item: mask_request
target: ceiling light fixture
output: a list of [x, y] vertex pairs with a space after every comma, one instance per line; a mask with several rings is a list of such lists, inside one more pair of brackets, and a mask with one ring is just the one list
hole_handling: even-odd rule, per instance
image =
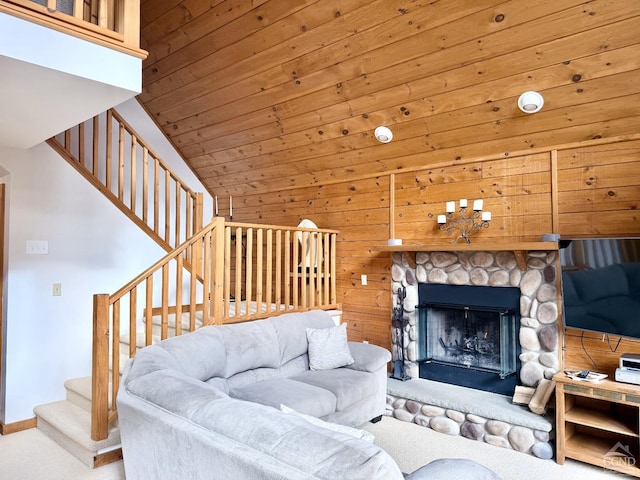
[[393, 134], [391, 130], [387, 127], [383, 126], [379, 126], [375, 129], [374, 134], [375, 138], [382, 143], [388, 143], [392, 140], [393, 136]]
[[541, 110], [544, 104], [544, 100], [541, 94], [537, 92], [533, 91], [527, 91], [520, 95], [518, 102], [518, 107], [522, 112], [530, 114], [535, 113]]

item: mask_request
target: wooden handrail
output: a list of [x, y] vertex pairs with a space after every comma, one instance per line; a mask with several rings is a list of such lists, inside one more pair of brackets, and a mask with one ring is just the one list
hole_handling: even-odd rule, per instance
[[0, 0], [0, 11], [55, 30], [144, 59], [149, 54], [140, 48], [140, 0], [73, 0], [64, 4], [69, 9], [57, 10], [57, 2], [53, 0]]
[[[338, 308], [336, 282], [336, 244], [338, 231], [334, 230], [229, 222], [222, 217], [215, 217], [211, 223], [111, 295], [101, 294], [94, 295], [94, 333], [92, 383], [92, 420], [91, 435], [94, 440], [106, 439], [110, 420], [116, 416], [115, 400], [109, 407], [107, 399], [117, 397], [122, 362], [120, 356], [131, 359], [138, 348], [210, 324], [222, 324], [265, 318], [287, 312]], [[120, 339], [128, 337], [130, 346], [121, 353]]]
[[111, 109], [46, 141], [64, 158], [164, 249], [170, 251], [203, 227], [203, 195], [190, 189], [115, 110]]

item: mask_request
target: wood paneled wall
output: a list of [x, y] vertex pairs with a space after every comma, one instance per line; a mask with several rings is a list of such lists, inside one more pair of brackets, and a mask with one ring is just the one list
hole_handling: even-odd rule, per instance
[[[351, 338], [388, 346], [391, 305], [390, 255], [376, 250], [392, 233], [406, 242], [449, 242], [437, 228], [436, 218], [447, 200], [483, 198], [493, 217], [490, 228], [482, 231], [476, 241], [539, 240], [542, 233], [558, 232], [565, 236], [640, 235], [637, 212], [640, 192], [638, 143], [640, 132], [640, 9], [637, 1], [621, 0], [478, 0], [471, 2], [445, 2], [390, 0], [241, 0], [234, 2], [199, 0], [141, 0], [142, 44], [149, 52], [143, 71], [143, 93], [138, 97], [214, 196], [219, 195], [221, 213], [227, 212], [226, 199], [233, 194], [234, 220], [294, 225], [308, 217], [322, 227], [340, 229], [338, 289]], [[525, 90], [538, 90], [545, 97], [544, 109], [532, 116], [519, 111], [515, 101]], [[395, 136], [390, 144], [377, 143], [372, 134], [377, 125], [389, 125]], [[360, 285], [360, 274], [368, 275], [368, 286]]]
[[[631, 235], [640, 237], [640, 139], [613, 142], [595, 141], [591, 145], [559, 146], [559, 150], [497, 158], [492, 157], [430, 168], [420, 168], [386, 175], [334, 182], [307, 188], [296, 188], [244, 196], [234, 203], [234, 213], [275, 223], [296, 224], [303, 218], [310, 218], [320, 226], [340, 230], [338, 246], [338, 289], [351, 339], [389, 346], [391, 302], [390, 254], [376, 250], [390, 238], [390, 224], [395, 224], [395, 236], [406, 243], [442, 244], [445, 250], [451, 239], [437, 228], [437, 215], [445, 212], [445, 202], [450, 200], [483, 198], [485, 208], [493, 213], [491, 227], [483, 230], [473, 239], [474, 243], [490, 242], [539, 241], [543, 233], [560, 233], [564, 237]], [[574, 359], [583, 363], [581, 346], [569, 340], [569, 349], [577, 349]], [[616, 360], [620, 353], [612, 352], [609, 360], [605, 352], [596, 354], [607, 365]], [[640, 352], [640, 342], [625, 342], [625, 348]], [[361, 285], [361, 274], [368, 275], [368, 285]], [[390, 222], [390, 207], [393, 196], [394, 217]], [[394, 176], [392, 195], [390, 175]]]

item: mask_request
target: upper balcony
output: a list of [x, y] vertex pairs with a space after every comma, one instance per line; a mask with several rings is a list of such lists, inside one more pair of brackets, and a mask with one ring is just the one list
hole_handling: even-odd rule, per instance
[[148, 53], [140, 48], [140, 0], [0, 0], [0, 69], [3, 87], [0, 91], [0, 147], [27, 149], [140, 93], [142, 85], [142, 62]]

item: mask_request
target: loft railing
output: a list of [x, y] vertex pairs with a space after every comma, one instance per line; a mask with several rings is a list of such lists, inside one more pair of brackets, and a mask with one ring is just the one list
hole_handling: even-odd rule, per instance
[[147, 52], [140, 49], [140, 0], [0, 0], [0, 11], [86, 40], [142, 58], [146, 58]]
[[94, 440], [106, 439], [109, 425], [117, 414], [115, 402], [118, 391], [120, 373], [126, 359], [133, 357], [137, 349], [172, 336], [191, 331], [203, 325], [231, 323], [264, 318], [287, 312], [338, 308], [336, 286], [336, 249], [337, 231], [257, 224], [226, 223], [223, 217], [215, 217], [211, 223], [112, 295], [98, 294], [94, 296], [93, 328], [92, 417], [91, 435]]
[[191, 190], [160, 158], [123, 118], [115, 110], [111, 109], [48, 140], [48, 144], [54, 149], [133, 221], [167, 251], [171, 251], [203, 227], [203, 195]]

